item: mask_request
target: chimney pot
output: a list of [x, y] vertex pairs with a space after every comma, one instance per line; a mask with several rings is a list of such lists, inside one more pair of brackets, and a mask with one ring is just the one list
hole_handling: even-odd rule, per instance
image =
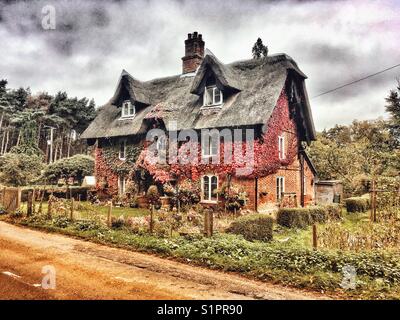
[[188, 33], [188, 37], [185, 41], [185, 55], [182, 59], [183, 63], [183, 74], [195, 72], [201, 63], [203, 59], [204, 55], [204, 49], [205, 43], [202, 38], [202, 35], [196, 31], [192, 33], [194, 34]]

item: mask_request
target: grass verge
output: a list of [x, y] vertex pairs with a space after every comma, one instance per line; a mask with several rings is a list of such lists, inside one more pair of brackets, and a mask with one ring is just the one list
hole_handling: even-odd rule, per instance
[[[400, 299], [400, 257], [397, 251], [386, 251], [350, 252], [330, 250], [314, 250], [299, 246], [306, 241], [305, 233], [299, 233], [294, 241], [251, 242], [238, 235], [218, 234], [211, 238], [205, 238], [200, 236], [161, 238], [146, 234], [135, 234], [126, 229], [110, 229], [93, 221], [78, 221], [66, 223], [61, 226], [55, 225], [53, 221], [36, 217], [32, 218], [11, 218], [3, 215], [2, 220], [51, 232], [55, 232], [88, 240], [99, 243], [176, 259], [182, 262], [203, 266], [213, 269], [234, 272], [261, 280], [320, 292], [345, 298], [380, 299]], [[356, 268], [356, 288], [351, 290], [344, 290], [340, 285], [343, 279], [343, 268], [348, 265]], [[280, 236], [282, 238], [288, 230], [284, 230]]]

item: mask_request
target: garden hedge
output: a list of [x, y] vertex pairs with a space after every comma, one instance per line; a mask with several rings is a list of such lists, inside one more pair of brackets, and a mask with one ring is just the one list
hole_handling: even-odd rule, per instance
[[369, 198], [365, 197], [353, 197], [345, 199], [345, 203], [347, 211], [347, 212], [351, 213], [358, 212], [366, 212], [370, 207], [370, 203]]
[[253, 241], [253, 240], [268, 241], [272, 240], [273, 234], [273, 218], [262, 214], [255, 214], [242, 217], [237, 219], [228, 227], [226, 231], [233, 234], [242, 235], [246, 240]]
[[313, 206], [302, 208], [282, 208], [278, 211], [277, 218], [277, 223], [282, 226], [290, 228], [305, 228], [310, 225], [314, 223], [323, 223], [329, 220], [336, 220], [341, 218], [341, 210], [339, 205], [330, 205], [326, 206]]

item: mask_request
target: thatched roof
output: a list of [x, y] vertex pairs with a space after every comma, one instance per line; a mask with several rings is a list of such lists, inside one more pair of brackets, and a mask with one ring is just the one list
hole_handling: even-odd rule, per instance
[[[295, 74], [304, 98], [301, 104], [302, 112], [305, 116], [304, 120], [307, 133], [307, 140], [315, 140], [315, 131], [304, 83], [305, 76], [299, 69], [295, 61], [285, 54], [273, 55], [263, 59], [239, 61], [228, 64], [223, 64], [212, 54], [208, 52], [195, 76], [185, 76], [179, 75], [142, 82], [135, 79], [124, 70], [122, 74], [114, 97], [100, 110], [98, 115], [81, 136], [85, 139], [134, 135], [147, 131], [145, 120], [150, 118], [155, 114], [162, 119], [169, 130], [170, 121], [176, 121], [177, 130], [263, 125], [268, 120], [286, 83], [289, 73]], [[224, 102], [221, 109], [215, 110], [202, 110], [201, 83], [206, 72], [211, 70], [220, 84], [229, 90], [230, 94]], [[138, 102], [135, 119], [120, 120], [121, 102], [127, 94], [133, 102]]]

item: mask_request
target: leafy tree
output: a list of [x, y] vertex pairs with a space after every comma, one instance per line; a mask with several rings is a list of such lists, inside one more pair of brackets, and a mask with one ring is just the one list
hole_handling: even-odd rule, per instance
[[261, 38], [258, 38], [253, 47], [252, 50], [253, 59], [258, 59], [262, 57], [267, 57], [268, 53], [268, 47], [264, 45]]
[[69, 158], [65, 158], [58, 160], [53, 163], [49, 164], [45, 169], [42, 176], [47, 182], [52, 183], [57, 183], [59, 179], [65, 179], [72, 178], [77, 181], [81, 182], [85, 176], [94, 174], [94, 159], [88, 155], [79, 154]]
[[11, 153], [8, 153], [1, 157], [0, 158], [0, 181], [6, 185], [19, 186], [23, 186], [35, 181], [40, 175], [43, 167], [42, 159], [39, 156], [31, 155]]
[[20, 127], [19, 135], [17, 145], [9, 150], [13, 153], [23, 153], [29, 155], [35, 155], [42, 156], [42, 151], [38, 148], [37, 133], [38, 128], [37, 125], [37, 120], [44, 115], [44, 111], [24, 111], [17, 113], [10, 123], [12, 123]]
[[347, 194], [361, 194], [368, 191], [368, 182], [371, 178], [379, 176], [397, 176], [400, 169], [400, 151], [393, 148], [393, 138], [389, 131], [387, 121], [379, 119], [374, 121], [355, 121], [349, 126], [337, 126], [318, 134], [318, 140], [313, 142], [308, 151], [316, 167], [320, 179], [341, 179], [344, 185], [344, 189]]

